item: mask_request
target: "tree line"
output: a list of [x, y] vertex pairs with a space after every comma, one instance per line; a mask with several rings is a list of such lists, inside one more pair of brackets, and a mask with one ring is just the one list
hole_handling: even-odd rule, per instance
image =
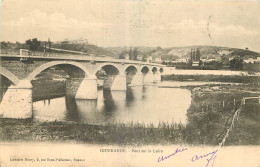
[[136, 48], [132, 49], [131, 47], [129, 51], [127, 51], [125, 50], [120, 53], [119, 56], [120, 59], [125, 59], [126, 57], [127, 54], [129, 56], [129, 60], [138, 60], [137, 55], [138, 57], [138, 49]]

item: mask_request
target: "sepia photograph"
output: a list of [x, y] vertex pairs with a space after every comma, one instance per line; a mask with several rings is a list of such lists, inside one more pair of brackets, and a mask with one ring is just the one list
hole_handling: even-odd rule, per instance
[[118, 0], [0, 0], [0, 167], [145, 167], [260, 167], [260, 0], [254, 0]]

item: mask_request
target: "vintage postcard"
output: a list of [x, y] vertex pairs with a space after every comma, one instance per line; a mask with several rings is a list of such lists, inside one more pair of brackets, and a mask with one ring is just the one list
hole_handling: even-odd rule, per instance
[[0, 167], [141, 167], [145, 166], [168, 167], [260, 167], [260, 22], [260, 1], [254, 0], [229, 1], [225, 0], [102, 0], [0, 0]]

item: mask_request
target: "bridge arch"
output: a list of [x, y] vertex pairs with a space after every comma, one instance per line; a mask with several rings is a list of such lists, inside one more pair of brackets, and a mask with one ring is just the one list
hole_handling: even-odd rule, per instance
[[158, 71], [158, 68], [155, 66], [153, 66], [151, 70], [154, 74], [155, 73]]
[[[103, 64], [103, 63], [99, 65], [99, 67], [98, 65], [94, 72], [94, 76], [99, 70], [104, 69], [105, 72], [108, 73], [110, 72], [114, 74], [117, 73], [116, 75], [123, 74], [123, 73], [120, 69], [120, 68], [117, 64], [109, 63], [105, 63]], [[109, 67], [110, 67], [112, 68], [109, 69]], [[107, 66], [108, 68], [106, 68]]]
[[138, 66], [137, 68], [135, 65], [128, 65], [124, 68], [124, 72], [125, 74], [132, 73], [134, 74], [139, 72]]
[[58, 65], [66, 65], [66, 64], [74, 66], [79, 68], [83, 71], [85, 72], [85, 76], [86, 78], [90, 76], [90, 75], [86, 68], [81, 64], [77, 62], [69, 61], [51, 61], [53, 62], [49, 62], [42, 65], [35, 69], [27, 78], [27, 80], [31, 81], [32, 80], [39, 74], [43, 71], [53, 66]]
[[139, 80], [138, 76], [135, 75], [138, 73], [139, 73], [138, 68], [134, 65], [128, 65], [123, 69], [125, 69], [124, 72], [126, 75], [126, 84], [128, 85], [132, 83], [132, 80], [134, 80], [134, 82], [138, 82], [138, 78]]
[[141, 68], [141, 72], [145, 74], [149, 72], [150, 70], [148, 66], [144, 66]]
[[7, 70], [1, 67], [0, 68], [0, 74], [4, 76], [8, 79], [14, 84], [17, 85], [19, 81], [18, 76], [17, 78], [14, 74]]
[[164, 68], [162, 67], [160, 68], [159, 69], [160, 73], [163, 73], [164, 72]]
[[124, 72], [128, 70], [126, 69], [132, 68], [136, 70], [138, 73], [139, 71], [138, 72], [139, 68], [135, 65], [131, 64], [129, 64], [125, 66], [124, 71]]

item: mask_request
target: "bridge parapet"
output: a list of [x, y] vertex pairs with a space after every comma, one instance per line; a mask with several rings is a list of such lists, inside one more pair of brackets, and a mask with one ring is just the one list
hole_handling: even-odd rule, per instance
[[0, 54], [0, 57], [14, 57], [23, 58], [38, 59], [42, 59], [67, 60], [81, 61], [98, 62], [109, 62], [113, 63], [130, 64], [135, 64], [146, 65], [162, 67], [166, 67], [165, 65], [154, 63], [145, 62], [132, 60], [118, 59], [116, 59], [108, 57], [97, 57], [82, 55], [61, 54], [52, 54], [46, 55], [42, 54], [28, 55], [14, 55], [4, 54]]

